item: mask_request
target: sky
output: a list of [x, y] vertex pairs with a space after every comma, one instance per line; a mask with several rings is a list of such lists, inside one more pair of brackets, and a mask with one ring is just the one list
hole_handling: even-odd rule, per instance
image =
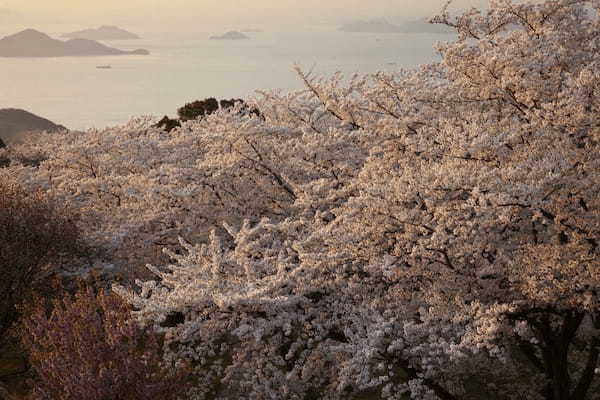
[[[257, 27], [262, 25], [299, 26], [334, 24], [350, 19], [385, 17], [392, 19], [400, 17], [409, 18], [427, 16], [439, 11], [446, 0], [229, 0], [104, 0], [100, 1], [82, 0], [0, 0], [0, 31], [29, 27], [55, 29], [87, 28], [91, 25], [116, 24], [148, 31], [164, 32], [173, 31], [206, 31], [208, 27], [219, 25], [233, 28], [242, 26]], [[456, 0], [452, 3], [454, 8], [480, 7], [488, 2], [484, 0]]]

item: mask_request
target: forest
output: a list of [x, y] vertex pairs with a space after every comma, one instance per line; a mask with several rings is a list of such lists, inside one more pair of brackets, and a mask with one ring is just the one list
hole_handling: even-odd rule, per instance
[[[551, 0], [532, 2], [490, 0], [488, 9], [452, 15], [445, 8], [431, 21], [456, 30], [455, 40], [437, 45], [440, 61], [409, 70], [369, 74], [321, 76], [296, 67], [305, 89], [296, 92], [266, 91], [163, 128], [153, 118], [139, 117], [122, 126], [78, 132], [47, 133], [0, 150], [0, 398], [45, 400], [258, 399], [321, 400], [468, 400], [473, 399], [600, 400], [600, 4], [599, 0]], [[7, 367], [9, 357], [24, 358], [22, 370]]]

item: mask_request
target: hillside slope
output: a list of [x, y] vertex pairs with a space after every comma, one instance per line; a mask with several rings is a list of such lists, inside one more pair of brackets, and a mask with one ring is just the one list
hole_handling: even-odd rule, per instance
[[56, 131], [66, 129], [66, 128], [51, 121], [26, 111], [18, 109], [0, 109], [0, 140], [4, 141], [4, 143], [8, 143], [16, 139], [22, 133], [34, 131]]

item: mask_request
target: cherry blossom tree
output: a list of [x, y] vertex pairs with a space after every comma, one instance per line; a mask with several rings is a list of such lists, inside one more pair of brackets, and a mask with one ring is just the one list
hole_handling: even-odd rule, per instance
[[30, 361], [35, 372], [35, 387], [28, 399], [37, 400], [70, 399], [74, 400], [87, 399], [177, 399], [189, 383], [185, 369], [178, 369], [173, 373], [163, 365], [159, 341], [152, 333], [145, 332], [130, 319], [129, 308], [123, 301], [112, 293], [96, 292], [89, 287], [81, 289], [71, 297], [68, 293], [62, 299], [53, 301], [52, 313], [48, 313], [46, 304], [38, 304], [23, 322], [20, 334], [23, 342], [30, 354]]
[[[278, 332], [266, 329], [286, 315], [290, 327], [315, 309], [327, 317], [314, 336], [305, 333], [305, 340], [315, 346], [308, 352], [285, 355], [295, 363], [282, 380], [274, 378], [278, 358], [259, 357], [270, 384], [276, 379], [278, 385], [263, 390], [293, 399], [293, 376], [303, 383], [304, 395], [325, 398], [370, 392], [387, 398], [400, 398], [405, 391], [418, 398], [508, 398], [525, 393], [528, 398], [567, 399], [593, 398], [597, 389], [598, 339], [598, 174], [598, 24], [596, 3], [584, 1], [553, 1], [540, 4], [518, 4], [494, 1], [486, 14], [474, 10], [453, 20], [446, 12], [434, 20], [457, 28], [458, 40], [439, 47], [444, 61], [414, 71], [359, 77], [344, 85], [340, 79], [318, 80], [300, 72], [311, 99], [304, 102], [315, 105], [323, 117], [279, 100], [277, 109], [316, 133], [321, 117], [328, 120], [330, 130], [343, 130], [367, 141], [369, 155], [358, 177], [352, 181], [340, 206], [327, 211], [334, 215], [328, 223], [315, 224], [291, 245], [298, 255], [286, 286], [263, 288], [272, 294], [251, 303], [261, 306], [257, 326], [246, 322], [233, 330], [239, 335], [247, 335], [247, 328], [269, 353], [284, 346]], [[219, 289], [210, 289], [211, 303], [222, 308], [221, 298], [238, 298]], [[314, 292], [344, 299], [344, 304], [320, 299], [315, 306], [310, 300]], [[189, 296], [196, 291], [179, 278], [170, 293], [190, 289]], [[310, 303], [309, 311], [290, 311], [286, 305]], [[245, 294], [243, 303], [223, 303], [237, 312], [252, 298]], [[344, 368], [328, 375], [326, 360]], [[272, 261], [272, 278], [281, 281], [281, 272]], [[321, 369], [318, 378], [305, 372], [308, 367]], [[197, 260], [194, 268], [208, 268], [209, 262]], [[249, 267], [247, 262], [237, 264], [240, 272]], [[161, 304], [162, 294], [147, 304]], [[263, 282], [247, 282], [246, 289]], [[244, 362], [260, 362], [245, 355]], [[235, 362], [226, 369], [234, 375]], [[307, 280], [295, 284], [296, 275]], [[262, 253], [254, 257], [267, 262]]]
[[[598, 342], [598, 236], [599, 232], [598, 97], [598, 31], [597, 3], [584, 1], [552, 1], [541, 4], [518, 4], [502, 1], [491, 2], [486, 14], [474, 10], [453, 20], [445, 13], [434, 20], [457, 28], [459, 40], [439, 47], [443, 62], [412, 73], [374, 75], [365, 119], [377, 120], [386, 141], [374, 148], [357, 181], [359, 194], [335, 212], [338, 217], [327, 231], [331, 248], [344, 251], [347, 262], [360, 260], [367, 265], [382, 256], [391, 268], [390, 283], [415, 313], [413, 321], [395, 317], [396, 329], [405, 331], [403, 337], [384, 341], [385, 347], [372, 348], [375, 355], [407, 370], [411, 392], [451, 399], [468, 396], [467, 383], [476, 369], [468, 368], [457, 375], [459, 360], [468, 356], [465, 368], [484, 350], [491, 359], [477, 362], [489, 383], [486, 395], [499, 396], [495, 391], [508, 376], [513, 391], [523, 390], [527, 398], [568, 399], [594, 398], [597, 388]], [[414, 90], [421, 81], [425, 90]], [[491, 372], [486, 363], [500, 369]]]
[[7, 178], [0, 181], [0, 272], [2, 276], [0, 283], [0, 352], [4, 351], [9, 337], [9, 332], [15, 323], [21, 316], [21, 305], [47, 284], [51, 277], [59, 271], [61, 266], [73, 262], [85, 249], [72, 215], [53, 200], [40, 191], [27, 191], [14, 180]]
[[[177, 248], [179, 235], [191, 242], [206, 240], [210, 231], [217, 228], [223, 234], [223, 221], [239, 228], [245, 218], [257, 222], [264, 217], [282, 220], [291, 215], [324, 212], [330, 199], [335, 200], [336, 195], [358, 172], [367, 155], [364, 145], [347, 129], [318, 132], [309, 130], [280, 111], [283, 96], [273, 94], [262, 100], [261, 105], [270, 111], [261, 116], [240, 112], [241, 103], [218, 111], [200, 120], [188, 121], [168, 134], [153, 126], [153, 121], [147, 118], [132, 120], [128, 125], [101, 130], [43, 135], [23, 145], [13, 146], [7, 153], [13, 165], [3, 171], [35, 187], [43, 187], [80, 212], [89, 241], [107, 249], [120, 266], [134, 269], [149, 262], [166, 261], [161, 255], [163, 247]], [[309, 106], [319, 108], [318, 103]]]

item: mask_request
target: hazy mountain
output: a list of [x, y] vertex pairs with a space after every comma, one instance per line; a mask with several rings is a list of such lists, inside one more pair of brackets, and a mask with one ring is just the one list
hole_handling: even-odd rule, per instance
[[43, 33], [32, 29], [28, 29], [21, 32], [0, 39], [0, 57], [49, 57], [72, 56], [126, 55], [131, 54], [145, 55], [150, 53], [146, 50], [140, 49], [132, 51], [125, 51], [109, 47], [93, 40], [81, 39], [71, 39], [67, 41], [62, 41], [54, 39]]
[[57, 131], [67, 129], [64, 127], [54, 123], [46, 119], [33, 114], [24, 110], [8, 108], [10, 109], [0, 109], [0, 139], [7, 143], [15, 140], [20, 136], [28, 132], [43, 131]]
[[209, 38], [212, 40], [237, 40], [248, 39], [250, 38], [246, 35], [240, 32], [234, 31], [230, 31], [223, 34], [224, 35], [212, 36]]
[[67, 38], [74, 38], [94, 40], [120, 40], [141, 39], [138, 35], [127, 31], [116, 26], [111, 26], [105, 25], [95, 29], [87, 29], [79, 31], [63, 34], [62, 37]]
[[453, 31], [449, 28], [438, 24], [432, 24], [428, 22], [428, 18], [424, 18], [399, 24], [392, 24], [383, 18], [377, 19], [356, 21], [344, 24], [340, 29], [341, 31], [348, 32], [375, 33], [449, 33]]

